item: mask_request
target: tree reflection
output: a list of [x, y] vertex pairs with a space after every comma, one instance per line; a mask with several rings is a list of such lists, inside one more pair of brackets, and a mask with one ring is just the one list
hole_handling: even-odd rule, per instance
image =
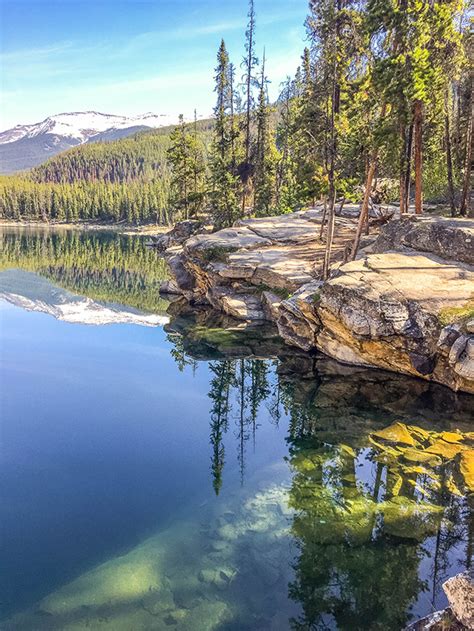
[[209, 366], [211, 371], [214, 375], [210, 383], [209, 397], [213, 400], [210, 415], [210, 440], [212, 447], [211, 466], [212, 478], [212, 482], [215, 493], [218, 495], [222, 485], [222, 475], [225, 459], [225, 449], [223, 441], [223, 437], [228, 430], [228, 418], [231, 407], [230, 402], [230, 392], [232, 387], [235, 386], [235, 362], [227, 361], [211, 362]]
[[247, 359], [227, 360], [210, 362], [209, 367], [213, 374], [210, 383], [209, 397], [213, 403], [210, 412], [210, 440], [212, 448], [211, 468], [212, 474], [212, 484], [217, 495], [222, 487], [222, 474], [225, 452], [224, 437], [229, 427], [229, 415], [233, 405], [235, 412], [237, 447], [237, 460], [239, 464], [241, 483], [244, 482], [246, 444], [250, 437], [250, 430], [255, 444], [259, 411], [262, 404], [266, 399], [270, 391], [268, 376], [269, 367], [268, 362], [262, 360]]
[[109, 233], [66, 231], [35, 230], [34, 232], [8, 229], [0, 231], [0, 269], [16, 268], [37, 273], [65, 289], [98, 300], [118, 303], [153, 312], [164, 312], [169, 304], [159, 296], [159, 285], [168, 275], [167, 265], [155, 252], [146, 246], [143, 238]]
[[[289, 586], [290, 597], [301, 604], [303, 613], [291, 620], [292, 628], [297, 629], [401, 629], [407, 624], [410, 607], [419, 597], [421, 592], [427, 592], [434, 608], [443, 581], [450, 576], [453, 560], [468, 539], [467, 532], [472, 523], [472, 513], [464, 498], [452, 494], [442, 482], [447, 472], [439, 471], [439, 486], [427, 483], [424, 475], [414, 483], [415, 474], [406, 474], [401, 481], [396, 467], [373, 461], [374, 452], [343, 443], [331, 444], [315, 441], [309, 448], [307, 434], [302, 441], [299, 437], [290, 437], [290, 463], [293, 473], [289, 502], [295, 511], [292, 530], [300, 553], [294, 564], [295, 578]], [[432, 583], [430, 585], [419, 578], [420, 561], [431, 557]], [[470, 565], [467, 556], [464, 565]]]
[[[468, 429], [471, 410], [463, 397], [452, 398], [452, 393], [429, 384], [372, 371], [341, 369], [326, 361], [316, 362], [318, 368], [313, 371], [314, 360], [292, 355], [288, 361], [282, 353], [282, 358], [231, 357], [210, 362], [210, 429], [212, 485], [216, 495], [221, 490], [226, 459], [225, 444], [229, 445], [231, 419], [235, 424], [235, 440], [242, 483], [245, 475], [246, 446], [251, 436], [256, 446], [264, 406], [275, 426], [283, 419], [288, 423], [288, 463], [291, 474], [288, 502], [293, 511], [291, 534], [297, 550], [293, 565], [293, 575], [288, 587], [290, 599], [299, 605], [301, 611], [288, 622], [292, 629], [399, 630], [407, 624], [411, 616], [410, 610], [422, 595], [432, 608], [438, 608], [442, 581], [471, 563], [473, 532], [473, 507], [453, 483], [453, 468], [450, 461], [436, 459], [421, 466], [403, 460], [403, 449], [396, 449], [390, 457], [370, 439], [397, 419], [412, 423], [415, 417], [426, 428], [441, 430], [452, 426]], [[429, 434], [426, 429], [409, 425], [421, 436]], [[221, 334], [218, 353], [224, 353], [226, 345]], [[237, 347], [234, 331], [231, 349], [234, 354]], [[301, 366], [299, 371], [290, 370], [287, 364]]]

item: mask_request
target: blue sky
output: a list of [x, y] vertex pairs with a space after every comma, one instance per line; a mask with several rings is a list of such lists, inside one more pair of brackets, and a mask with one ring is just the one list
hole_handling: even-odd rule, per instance
[[[217, 48], [221, 37], [225, 39], [232, 61], [237, 65], [241, 63], [248, 0], [156, 0], [152, 1], [120, 0], [0, 0], [1, 120], [0, 128], [5, 129], [19, 123], [34, 123], [56, 112], [90, 110], [129, 115], [146, 112], [191, 114], [195, 106], [201, 115], [209, 115], [214, 103], [212, 76]], [[305, 41], [304, 21], [307, 9], [307, 0], [255, 0], [257, 19], [257, 48], [260, 55], [265, 45], [271, 98], [276, 96], [280, 82], [296, 69]]]

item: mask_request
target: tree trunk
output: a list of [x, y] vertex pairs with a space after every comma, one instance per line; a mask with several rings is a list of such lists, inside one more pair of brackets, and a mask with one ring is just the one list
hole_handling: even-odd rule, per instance
[[405, 212], [407, 213], [409, 208], [410, 190], [411, 169], [412, 159], [413, 137], [413, 129], [414, 125], [412, 119], [409, 126], [408, 130], [408, 134], [406, 150], [405, 175], [404, 203]]
[[[370, 197], [372, 186], [376, 171], [378, 156], [378, 148], [374, 146], [369, 161], [369, 166], [367, 172], [366, 179], [363, 202], [359, 216], [356, 232], [351, 252], [351, 260], [355, 260], [360, 242], [360, 238], [365, 224], [368, 227]], [[383, 102], [381, 109], [380, 116], [380, 120], [385, 119], [386, 109], [386, 104]], [[400, 208], [402, 213], [402, 199], [401, 197]]]
[[451, 216], [455, 217], [457, 212], [455, 198], [453, 175], [452, 149], [451, 144], [450, 124], [448, 106], [446, 101], [445, 110], [445, 143], [446, 157], [447, 177], [448, 189], [451, 212]]
[[407, 137], [405, 124], [401, 121], [399, 130], [400, 132], [400, 136], [402, 140], [402, 146], [400, 154], [399, 188], [400, 204], [400, 215], [403, 215], [407, 210], [407, 206], [405, 194], [405, 176], [406, 166], [405, 162], [407, 150]]
[[336, 13], [335, 28], [333, 34], [334, 42], [333, 40], [334, 47], [333, 51], [334, 57], [332, 72], [331, 108], [330, 131], [330, 158], [328, 178], [329, 182], [329, 208], [326, 246], [323, 267], [323, 280], [327, 279], [329, 275], [329, 271], [334, 233], [335, 219], [336, 183], [335, 184], [336, 168], [336, 161], [338, 146], [338, 140], [336, 126], [337, 119], [340, 109], [340, 85], [338, 81], [338, 63], [336, 51], [337, 51], [341, 25], [340, 20], [340, 13], [342, 8], [342, 4], [341, 0], [336, 0], [335, 5]]
[[423, 214], [423, 201], [422, 178], [422, 135], [423, 113], [423, 104], [420, 100], [416, 100], [414, 107], [414, 142], [415, 172], [415, 214]]
[[335, 203], [336, 191], [333, 184], [330, 191], [329, 207], [326, 244], [324, 260], [323, 265], [323, 280], [327, 280], [329, 273], [330, 261], [331, 257], [332, 245], [334, 235], [335, 217]]
[[323, 233], [326, 220], [327, 212], [327, 197], [325, 196], [324, 198], [323, 213], [321, 221], [320, 231], [319, 235], [319, 239], [322, 240]]
[[334, 69], [334, 82], [332, 94], [331, 123], [330, 165], [328, 177], [329, 183], [329, 201], [328, 216], [327, 235], [325, 253], [323, 267], [323, 280], [327, 279], [329, 275], [329, 270], [334, 233], [335, 215], [336, 188], [335, 183], [335, 165], [337, 148], [336, 123], [336, 116], [339, 110], [339, 86], [336, 80], [336, 73]]
[[363, 202], [359, 216], [356, 232], [351, 253], [351, 260], [355, 259], [359, 247], [361, 235], [368, 216], [369, 203], [372, 186], [376, 168], [377, 156], [377, 152], [375, 149], [372, 155], [367, 173], [365, 187]]
[[473, 124], [473, 93], [472, 76], [471, 74], [467, 124], [466, 137], [466, 145], [464, 169], [464, 182], [460, 207], [460, 214], [463, 216], [470, 216], [470, 205], [471, 183], [472, 158]]

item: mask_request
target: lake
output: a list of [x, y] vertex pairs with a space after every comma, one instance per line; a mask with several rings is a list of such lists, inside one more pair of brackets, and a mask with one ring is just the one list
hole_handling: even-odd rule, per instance
[[166, 265], [141, 237], [95, 232], [3, 228], [0, 237], [1, 416], [0, 623], [1, 630], [209, 630], [282, 630], [287, 629], [400, 630], [411, 620], [446, 606], [442, 581], [468, 567], [472, 559], [474, 526], [472, 494], [468, 500], [458, 464], [459, 445], [472, 445], [472, 398], [423, 381], [377, 371], [342, 366], [320, 355], [311, 356], [286, 347], [270, 327], [247, 327], [203, 309], [193, 309], [161, 299], [157, 287], [167, 275]]

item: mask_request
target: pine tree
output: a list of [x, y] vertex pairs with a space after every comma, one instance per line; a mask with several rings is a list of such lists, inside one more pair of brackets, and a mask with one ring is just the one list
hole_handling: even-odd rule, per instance
[[326, 237], [326, 247], [323, 268], [323, 277], [328, 278], [335, 222], [335, 206], [339, 183], [338, 178], [343, 160], [339, 145], [341, 135], [340, 131], [346, 124], [345, 111], [341, 109], [342, 98], [346, 95], [356, 62], [361, 53], [360, 48], [360, 18], [359, 5], [353, 0], [310, 0], [310, 12], [307, 22], [308, 33], [312, 40], [315, 56], [315, 61], [321, 75], [320, 97], [328, 113], [325, 134], [325, 160], [327, 164], [328, 194], [328, 213]]
[[190, 133], [182, 115], [179, 116], [179, 123], [170, 136], [170, 145], [167, 155], [172, 168], [172, 174], [170, 196], [171, 205], [175, 210], [180, 211], [186, 219], [194, 215], [200, 210], [203, 199], [203, 178], [205, 169], [202, 151], [196, 134]]
[[276, 163], [277, 157], [274, 142], [274, 136], [271, 132], [270, 125], [270, 109], [268, 104], [267, 87], [267, 79], [265, 73], [265, 54], [264, 52], [262, 62], [256, 118], [257, 134], [255, 149], [255, 172], [254, 183], [255, 191], [253, 212], [258, 216], [270, 215], [274, 207], [273, 204], [275, 195], [276, 177]]
[[210, 160], [209, 205], [211, 217], [216, 228], [232, 225], [239, 215], [238, 192], [238, 177], [234, 170], [235, 166], [235, 130], [233, 116], [232, 87], [232, 74], [229, 59], [224, 40], [222, 40], [217, 57], [218, 62], [215, 72], [215, 91], [217, 95], [216, 105], [214, 109], [215, 119], [214, 129]]
[[252, 117], [254, 106], [253, 88], [258, 84], [255, 74], [255, 70], [258, 65], [258, 59], [255, 55], [255, 19], [254, 0], [249, 0], [248, 19], [247, 27], [245, 35], [245, 55], [242, 62], [242, 66], [245, 71], [242, 80], [244, 91], [244, 158], [240, 166], [240, 175], [242, 182], [242, 215], [244, 215], [246, 206], [248, 199], [251, 195], [251, 180], [253, 172], [253, 166], [251, 153], [252, 141]]
[[281, 110], [280, 120], [276, 132], [276, 142], [281, 154], [277, 166], [275, 188], [275, 204], [278, 213], [287, 213], [299, 209], [300, 200], [296, 176], [296, 169], [294, 145], [296, 136], [295, 123], [296, 114], [295, 109], [296, 96], [295, 91], [295, 82], [288, 76], [282, 87], [282, 91], [279, 98]]

